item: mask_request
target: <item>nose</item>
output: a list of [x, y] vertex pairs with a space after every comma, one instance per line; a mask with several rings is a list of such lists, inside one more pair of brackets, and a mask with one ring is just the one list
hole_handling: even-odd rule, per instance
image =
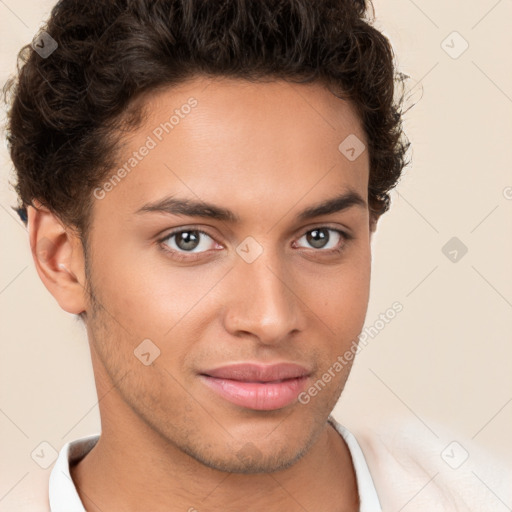
[[248, 263], [240, 259], [235, 263], [235, 267], [230, 273], [229, 282], [226, 291], [228, 298], [224, 316], [224, 322], [226, 330], [235, 336], [251, 336], [258, 339], [260, 343], [267, 345], [278, 344], [293, 334], [304, 329], [305, 318], [303, 313], [304, 303], [297, 294], [297, 286], [290, 271], [286, 267], [286, 263], [265, 253], [255, 261]]

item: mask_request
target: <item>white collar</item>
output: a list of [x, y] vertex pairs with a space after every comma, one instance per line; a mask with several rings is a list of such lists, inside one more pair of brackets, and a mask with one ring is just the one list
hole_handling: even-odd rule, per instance
[[62, 448], [59, 453], [57, 460], [51, 472], [49, 480], [49, 500], [51, 512], [86, 512], [82, 503], [70, 474], [70, 465], [82, 459], [95, 445], [100, 438], [100, 434], [94, 434], [66, 443]]

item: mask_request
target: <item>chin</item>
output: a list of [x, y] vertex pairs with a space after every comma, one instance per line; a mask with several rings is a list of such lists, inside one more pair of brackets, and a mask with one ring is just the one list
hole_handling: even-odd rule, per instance
[[278, 436], [272, 435], [267, 431], [265, 436], [257, 438], [249, 435], [233, 437], [229, 439], [218, 440], [208, 443], [204, 443], [204, 439], [197, 443], [188, 442], [186, 446], [180, 446], [181, 450], [205, 466], [219, 471], [232, 473], [245, 474], [271, 473], [284, 470], [294, 465], [305, 455], [314, 443], [317, 437], [316, 432], [303, 430], [300, 435], [291, 436], [289, 432]]
[[307, 450], [307, 446], [294, 451], [290, 446], [285, 446], [282, 450], [276, 453], [275, 448], [268, 453], [263, 453], [253, 442], [247, 442], [233, 454], [219, 453], [217, 457], [213, 454], [206, 458], [204, 453], [198, 454], [188, 453], [201, 463], [209, 468], [224, 472], [243, 474], [265, 474], [272, 473], [284, 470], [292, 466], [301, 459]]

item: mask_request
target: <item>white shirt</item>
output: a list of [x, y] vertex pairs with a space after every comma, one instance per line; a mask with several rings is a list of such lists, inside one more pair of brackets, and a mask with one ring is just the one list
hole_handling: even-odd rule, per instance
[[[51, 512], [86, 512], [70, 474], [70, 465], [79, 461], [93, 448], [99, 439], [100, 434], [94, 434], [66, 443], [62, 448], [51, 472], [49, 482], [49, 497]], [[359, 512], [382, 512], [378, 496], [363, 453], [355, 437], [344, 427], [331, 417], [328, 419], [345, 441], [350, 452], [355, 472], [360, 501], [360, 507]]]

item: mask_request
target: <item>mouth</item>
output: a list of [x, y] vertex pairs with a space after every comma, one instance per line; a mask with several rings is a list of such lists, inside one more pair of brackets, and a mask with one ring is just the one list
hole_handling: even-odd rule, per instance
[[226, 400], [241, 407], [256, 410], [275, 410], [283, 408], [295, 402], [298, 396], [305, 388], [309, 379], [310, 372], [302, 366], [294, 363], [283, 363], [267, 365], [248, 363], [242, 363], [211, 369], [199, 374], [202, 381], [208, 388]]

